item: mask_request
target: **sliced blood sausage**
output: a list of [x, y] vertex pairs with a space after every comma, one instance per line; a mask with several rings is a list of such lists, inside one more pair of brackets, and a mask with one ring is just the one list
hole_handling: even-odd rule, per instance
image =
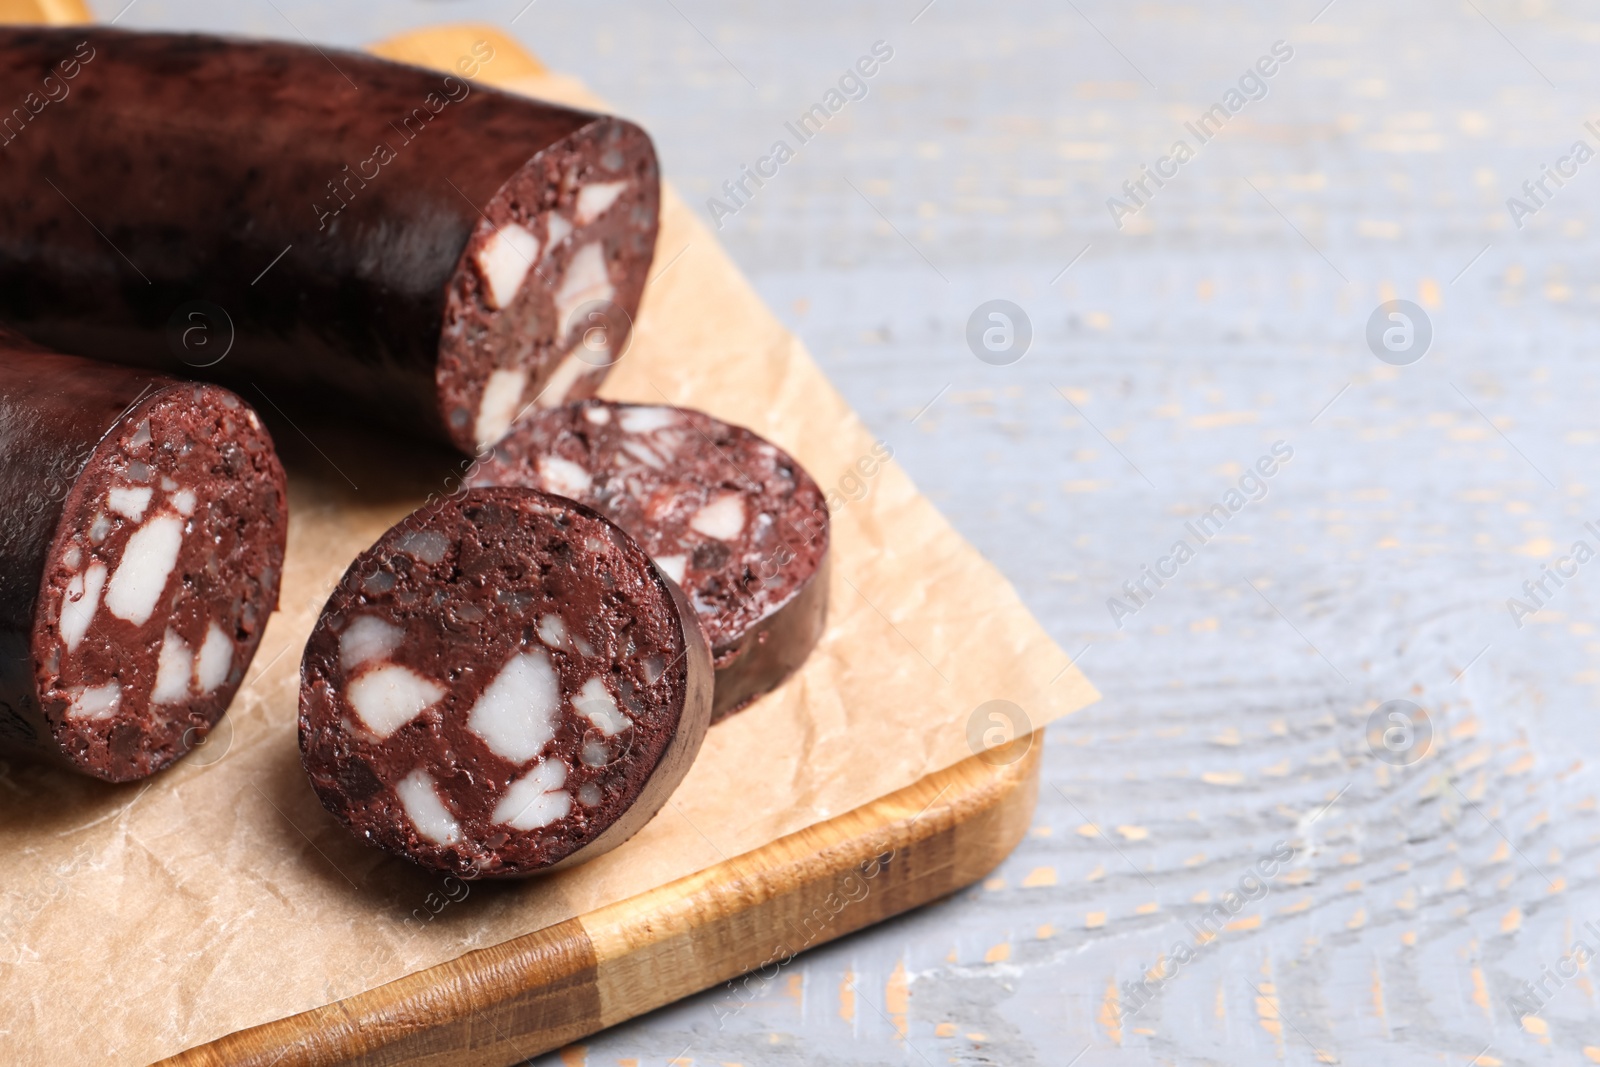
[[713, 721], [720, 720], [776, 686], [802, 664], [824, 630], [828, 588], [829, 519], [824, 496], [812, 478], [791, 456], [752, 432], [690, 409], [588, 400], [532, 414], [472, 468], [469, 485], [526, 485], [575, 499], [600, 511], [638, 540], [662, 570], [683, 588], [699, 615], [711, 644], [717, 673]]
[[392, 528], [352, 564], [323, 611], [304, 653], [299, 733], [303, 762], [320, 801], [354, 834], [424, 867], [470, 877], [522, 876], [591, 858], [627, 840], [659, 810], [687, 771], [709, 724], [712, 684], [710, 654], [692, 610], [633, 540], [602, 516], [569, 500], [522, 488], [474, 489], [435, 501]]
[[238, 688], [277, 601], [286, 537], [285, 477], [267, 432], [252, 409], [228, 390], [35, 350], [17, 338], [0, 338], [0, 662], [0, 748], [42, 756], [103, 780], [128, 781], [151, 775], [187, 752], [220, 719]]
[[[38, 108], [0, 114], [0, 316], [50, 348], [227, 383], [257, 382], [286, 396], [325, 395], [366, 416], [440, 436], [468, 453], [500, 436], [522, 406], [589, 396], [624, 347], [655, 246], [659, 198], [658, 166], [648, 135], [631, 123], [499, 92], [465, 80], [369, 57], [289, 44], [87, 28], [0, 27], [0, 102], [37, 101]], [[466, 71], [493, 70], [493, 48], [482, 41], [457, 66]]]

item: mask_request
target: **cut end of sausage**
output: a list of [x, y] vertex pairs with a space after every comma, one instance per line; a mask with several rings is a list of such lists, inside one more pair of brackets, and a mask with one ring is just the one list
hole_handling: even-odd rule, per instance
[[470, 480], [475, 485], [524, 485], [569, 497], [600, 511], [636, 539], [663, 573], [682, 588], [699, 615], [711, 644], [717, 670], [715, 720], [770, 690], [801, 665], [821, 635], [826, 614], [829, 519], [823, 493], [794, 458], [753, 433], [700, 412], [666, 406], [625, 404], [589, 399], [527, 417], [476, 466]]
[[223, 714], [242, 679], [277, 599], [286, 535], [284, 476], [266, 431], [237, 395], [216, 386], [173, 384], [127, 410], [90, 454], [68, 495], [51, 548], [35, 613], [32, 649], [41, 707], [60, 753], [79, 770], [114, 782], [140, 779], [165, 767], [198, 742]]
[[304, 765], [321, 802], [353, 833], [421, 866], [467, 877], [518, 877], [590, 858], [628, 839], [661, 807], [686, 772], [710, 722], [712, 669], [709, 650], [687, 601], [662, 579], [638, 544], [599, 514], [561, 498], [524, 488], [476, 489], [441, 500], [409, 517], [354, 562], [323, 611], [301, 664], [300, 741]]
[[603, 117], [535, 157], [496, 194], [464, 251], [451, 283], [437, 375], [442, 415], [453, 442], [465, 452], [475, 452], [500, 440], [520, 412], [590, 396], [625, 350], [654, 249], [659, 211], [659, 175], [653, 147], [643, 131], [624, 121]]

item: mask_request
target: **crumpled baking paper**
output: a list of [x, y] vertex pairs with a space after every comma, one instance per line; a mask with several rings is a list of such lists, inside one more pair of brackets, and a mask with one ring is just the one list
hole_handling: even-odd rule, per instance
[[[761, 433], [801, 459], [833, 502], [831, 603], [827, 633], [801, 672], [775, 693], [713, 729], [693, 769], [666, 809], [629, 843], [579, 868], [541, 879], [462, 887], [361, 845], [320, 808], [301, 770], [295, 731], [300, 653], [321, 605], [351, 559], [431, 493], [450, 490], [453, 457], [330, 422], [271, 422], [290, 473], [291, 524], [280, 606], [223, 729], [181, 763], [149, 781], [118, 787], [27, 764], [0, 765], [0, 1004], [0, 1060], [12, 1064], [145, 1063], [240, 1029], [303, 1011], [637, 894], [861, 805], [973, 755], [973, 745], [1007, 739], [986, 716], [970, 731], [975, 708], [997, 698], [1020, 705], [1035, 729], [1092, 701], [1097, 695], [1026, 611], [1007, 582], [948, 526], [831, 387], [797, 339], [781, 328], [691, 209], [668, 190], [655, 265], [631, 347], [602, 390], [610, 398], [693, 406]], [[597, 106], [568, 78], [520, 77], [513, 88]]]

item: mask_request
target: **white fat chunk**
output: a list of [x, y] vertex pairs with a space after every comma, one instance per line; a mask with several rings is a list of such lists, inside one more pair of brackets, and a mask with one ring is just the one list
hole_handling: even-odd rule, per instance
[[564, 620], [559, 616], [552, 614], [546, 614], [540, 618], [538, 625], [538, 634], [541, 640], [550, 647], [560, 649], [566, 646], [568, 632]]
[[595, 369], [595, 365], [584, 360], [574, 351], [565, 356], [548, 379], [544, 388], [536, 399], [537, 406], [544, 408], [554, 407], [564, 402], [577, 380], [585, 374]]
[[588, 184], [580, 189], [574, 214], [575, 220], [579, 225], [586, 225], [592, 222], [611, 207], [627, 187], [627, 182], [623, 181]]
[[111, 520], [102, 512], [98, 512], [91, 524], [88, 535], [90, 542], [97, 545], [103, 543], [111, 530]]
[[577, 696], [572, 699], [573, 706], [593, 723], [608, 738], [624, 731], [632, 725], [631, 719], [618, 709], [616, 702], [600, 678], [592, 678], [585, 682]]
[[652, 434], [649, 438], [652, 448], [666, 460], [669, 466], [676, 462], [677, 455], [686, 441], [688, 435], [683, 430], [669, 429], [663, 429]]
[[182, 543], [184, 522], [176, 515], [162, 514], [154, 517], [135, 531], [126, 544], [122, 558], [110, 579], [105, 599], [106, 607], [118, 617], [141, 626], [148, 621], [154, 611], [174, 568]]
[[515, 783], [491, 816], [493, 821], [524, 831], [537, 829], [551, 824], [571, 814], [571, 796], [563, 790], [532, 795], [530, 790], [522, 788], [523, 782]]
[[384, 619], [370, 615], [361, 615], [350, 621], [340, 635], [339, 642], [341, 667], [346, 674], [351, 674], [360, 666], [373, 660], [387, 658], [403, 641], [405, 634], [402, 628]]
[[103, 564], [96, 562], [90, 564], [83, 575], [75, 576], [68, 583], [62, 605], [58, 626], [64, 643], [68, 651], [76, 651], [92, 621], [99, 605], [101, 593], [107, 577], [107, 569]]
[[520, 369], [497, 369], [491, 373], [485, 384], [473, 435], [480, 446], [492, 445], [505, 434], [518, 413], [528, 376], [527, 370]]
[[165, 632], [158, 656], [157, 673], [150, 699], [151, 703], [156, 705], [171, 704], [181, 701], [188, 697], [193, 663], [193, 652], [179, 634], [169, 628]]
[[480, 248], [476, 255], [477, 266], [487, 285], [488, 304], [496, 310], [509, 306], [516, 296], [539, 254], [539, 240], [534, 234], [516, 223], [508, 223], [491, 236]]
[[547, 232], [548, 243], [547, 250], [552, 250], [569, 236], [573, 230], [572, 224], [564, 217], [558, 214], [552, 214], [548, 217]]
[[664, 406], [641, 406], [623, 409], [619, 415], [619, 422], [623, 429], [630, 433], [650, 433], [676, 424], [680, 417], [675, 409]]
[[570, 497], [577, 497], [589, 490], [592, 485], [592, 477], [582, 466], [559, 456], [542, 456], [538, 462], [538, 471], [548, 490], [554, 493]]
[[666, 460], [644, 442], [632, 439], [623, 441], [621, 447], [622, 452], [647, 466], [657, 470], [666, 470]]
[[571, 798], [562, 788], [565, 782], [567, 771], [565, 764], [553, 759], [539, 764], [528, 774], [511, 785], [491, 814], [491, 821], [525, 831], [544, 827], [568, 815], [571, 810]]
[[223, 684], [228, 675], [234, 652], [233, 644], [226, 632], [213, 620], [208, 626], [206, 636], [199, 651], [195, 665], [195, 679], [198, 692], [208, 694]]
[[368, 729], [380, 738], [386, 738], [438, 700], [446, 693], [443, 687], [405, 667], [389, 664], [366, 672], [349, 684], [346, 691], [347, 699]]
[[669, 555], [667, 556], [657, 557], [653, 560], [660, 570], [676, 583], [682, 585], [688, 559], [686, 555]]
[[153, 490], [149, 487], [118, 487], [110, 490], [107, 499], [107, 505], [111, 511], [124, 516], [136, 522], [141, 521], [152, 497]]
[[599, 786], [593, 782], [588, 782], [579, 788], [578, 795], [579, 802], [588, 807], [597, 807], [603, 802], [603, 795]]
[[599, 243], [593, 242], [582, 247], [574, 254], [560, 285], [555, 294], [557, 334], [558, 342], [564, 340], [572, 327], [574, 313], [583, 305], [592, 301], [612, 301], [616, 291], [610, 280], [603, 252]]
[[585, 417], [591, 423], [597, 425], [606, 425], [610, 420], [611, 416], [610, 409], [602, 405], [594, 405], [586, 408]]
[[184, 489], [174, 494], [172, 498], [172, 505], [177, 512], [185, 518], [193, 515], [197, 502], [196, 494], [192, 490]]
[[440, 845], [454, 844], [462, 838], [459, 823], [440, 799], [433, 778], [420, 768], [413, 771], [396, 785], [395, 791], [407, 816], [420, 836]]
[[467, 726], [482, 738], [496, 754], [519, 763], [538, 755], [555, 734], [560, 703], [559, 679], [544, 652], [532, 651], [513, 656], [475, 702], [469, 714]]
[[397, 548], [430, 565], [436, 565], [442, 561], [449, 547], [449, 539], [442, 533], [432, 530], [409, 530], [400, 536], [395, 543]]
[[72, 717], [101, 720], [108, 719], [115, 715], [120, 705], [121, 688], [119, 683], [114, 679], [102, 685], [90, 687], [75, 687], [68, 690], [70, 704], [66, 714]]
[[738, 493], [724, 493], [698, 511], [689, 522], [690, 528], [707, 536], [726, 541], [736, 538], [744, 530], [745, 520], [744, 502]]

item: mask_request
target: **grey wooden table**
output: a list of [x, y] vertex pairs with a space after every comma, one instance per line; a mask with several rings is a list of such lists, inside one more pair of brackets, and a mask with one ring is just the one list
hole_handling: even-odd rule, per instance
[[[1600, 460], [1600, 264], [1591, 251], [1600, 186], [1596, 8], [1572, 0], [1115, 4], [1108, 0], [759, 4], [707, 0], [426, 2], [136, 0], [119, 24], [214, 29], [354, 46], [411, 26], [470, 18], [508, 26], [553, 67], [576, 74], [656, 134], [669, 177], [697, 203], [722, 198], [721, 239], [909, 473], [1019, 588], [1033, 610], [1104, 691], [1106, 700], [1049, 731], [1039, 819], [1028, 841], [981, 888], [808, 955], [739, 1015], [718, 1020], [710, 993], [604, 1033], [545, 1062], [596, 1065], [719, 1064], [1600, 1063], [1600, 1013], [1589, 954], [1600, 950], [1595, 706], [1600, 513], [1592, 467]], [[880, 42], [893, 56], [841, 88], [836, 112], [804, 144], [786, 130]], [[738, 204], [722, 191], [782, 139], [796, 152]], [[968, 321], [987, 300], [1010, 300], [1026, 314], [1032, 340], [1018, 360], [1021, 319]], [[127, 0], [94, 0], [106, 20]]]

